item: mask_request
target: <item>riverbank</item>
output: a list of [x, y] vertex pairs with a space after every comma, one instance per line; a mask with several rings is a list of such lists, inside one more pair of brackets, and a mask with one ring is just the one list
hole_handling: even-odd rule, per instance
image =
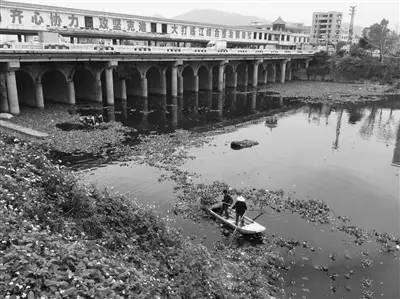
[[6, 296], [57, 298], [94, 297], [111, 298], [122, 297], [183, 298], [191, 297], [212, 298], [220, 297], [239, 298], [247, 297], [268, 298], [280, 291], [279, 269], [281, 264], [280, 255], [270, 252], [263, 252], [262, 256], [257, 248], [245, 248], [236, 250], [222, 244], [213, 252], [200, 245], [195, 245], [181, 237], [179, 232], [168, 226], [167, 222], [147, 208], [126, 197], [99, 191], [89, 186], [82, 185], [70, 171], [50, 162], [40, 147], [1, 134], [0, 143], [0, 180], [1, 184], [0, 219], [0, 268], [0, 293]]
[[[108, 161], [109, 156], [119, 157], [128, 155], [129, 150], [129, 146], [123, 146], [127, 136], [133, 131], [130, 128], [124, 127], [121, 123], [113, 121], [100, 123], [94, 126], [83, 126], [79, 119], [80, 115], [73, 110], [77, 107], [54, 103], [49, 103], [44, 110], [35, 108], [25, 107], [21, 108], [21, 114], [8, 120], [8, 122], [42, 132], [49, 135], [45, 138], [38, 139], [0, 126], [0, 133], [9, 134], [23, 140], [42, 145], [42, 148], [52, 152], [55, 158], [65, 155], [73, 156], [73, 155], [101, 157]], [[71, 127], [73, 129], [62, 129], [63, 126]]]
[[[68, 105], [53, 103], [46, 103], [46, 108], [42, 110], [36, 108], [22, 107], [20, 115], [16, 116], [9, 120], [12, 123], [48, 134], [47, 138], [41, 140], [14, 132], [12, 134], [24, 140], [45, 145], [49, 149], [55, 152], [70, 154], [78, 154], [91, 155], [99, 157], [113, 156], [121, 158], [132, 154], [130, 147], [126, 142], [127, 138], [133, 143], [137, 136], [133, 129], [123, 126], [120, 122], [112, 121], [101, 123], [97, 126], [78, 128], [82, 124], [79, 119], [80, 115], [76, 111], [76, 107]], [[274, 84], [268, 85], [266, 91], [280, 94], [282, 97], [293, 98], [305, 103], [312, 102], [318, 102], [341, 103], [378, 100], [383, 96], [400, 94], [400, 90], [397, 86], [372, 83], [344, 83], [313, 81], [290, 81], [283, 84]], [[88, 106], [89, 110], [97, 109], [97, 114], [102, 114], [103, 107], [99, 104], [93, 103]], [[0, 127], [0, 132], [11, 133], [9, 129]], [[64, 129], [63, 125], [68, 125], [71, 129]]]
[[[43, 247], [56, 251], [57, 264], [71, 263], [72, 267], [62, 268], [62, 278], [45, 267], [47, 281], [54, 274], [59, 281], [35, 287], [41, 292], [68, 292], [85, 294], [95, 288], [110, 288], [118, 294], [125, 292], [138, 292], [142, 295], [174, 297], [185, 296], [189, 291], [198, 290], [199, 297], [221, 295], [236, 297], [253, 297], [268, 298], [269, 294], [276, 294], [279, 298], [283, 282], [282, 273], [290, 268], [278, 254], [279, 248], [289, 249], [302, 248], [314, 253], [314, 247], [299, 239], [287, 240], [275, 235], [274, 231], [268, 231], [257, 246], [234, 248], [237, 244], [228, 231], [222, 230], [228, 235], [212, 248], [194, 245], [176, 234], [160, 217], [140, 205], [132, 205], [131, 198], [126, 199], [81, 186], [67, 169], [60, 170], [58, 165], [53, 165], [44, 155], [57, 144], [59, 150], [65, 144], [73, 144], [74, 151], [86, 149], [86, 153], [94, 153], [109, 148], [107, 136], [113, 129], [92, 128], [80, 134], [80, 130], [64, 131], [57, 127], [58, 123], [77, 122], [77, 116], [64, 111], [65, 107], [61, 107], [44, 116], [48, 110], [39, 111], [34, 117], [35, 109], [13, 119], [18, 123], [28, 123], [53, 132], [50, 140], [45, 143], [38, 141], [27, 143], [10, 138], [6, 140], [2, 152], [9, 153], [2, 162], [2, 185], [7, 186], [5, 197], [19, 197], [22, 208], [10, 216], [9, 202], [4, 203], [7, 207], [2, 225], [7, 228], [8, 223], [26, 222], [44, 235]], [[173, 208], [174, 215], [195, 221], [210, 221], [200, 208], [199, 203], [211, 204], [217, 201], [223, 189], [228, 187], [225, 182], [214, 181], [209, 184], [198, 184], [195, 179], [202, 180], [197, 174], [185, 171], [184, 163], [191, 159], [189, 149], [211, 146], [210, 140], [213, 136], [236, 130], [240, 124], [214, 130], [196, 131], [177, 130], [173, 133], [140, 135], [138, 144], [125, 145], [124, 132], [113, 143], [113, 147], [129, 148], [125, 159], [163, 169], [168, 173], [159, 179], [173, 180], [175, 187], [176, 203]], [[329, 226], [348, 235], [352, 244], [375, 242], [385, 253], [394, 254], [398, 252], [399, 239], [393, 236], [366, 231], [351, 225], [347, 218], [333, 216], [332, 210], [321, 200], [303, 201], [288, 197], [285, 192], [269, 191], [263, 189], [240, 188], [231, 192], [242, 191], [249, 200], [249, 205], [260, 210], [292, 213], [303, 217], [305, 221]], [[29, 249], [31, 230], [20, 231], [17, 224], [5, 230], [4, 240], [28, 240], [27, 244], [11, 241], [4, 250], [10, 255], [15, 245], [28, 248], [22, 259], [12, 263], [7, 260], [7, 280], [15, 290], [5, 286], [9, 292], [19, 292], [20, 281], [15, 286], [16, 278], [23, 271], [28, 274], [20, 276], [25, 279], [31, 275], [24, 262], [39, 263], [28, 255], [37, 254], [43, 261], [51, 256], [37, 248]], [[97, 272], [93, 262], [103, 260], [105, 269], [98, 269], [102, 276], [86, 276], [87, 273]], [[129, 278], [114, 268], [117, 263], [130, 270]], [[55, 211], [54, 214], [39, 214], [38, 219], [30, 212], [33, 206], [38, 211]], [[317, 271], [336, 276], [325, 265], [317, 265]], [[58, 247], [72, 249], [72, 254], [54, 248]], [[78, 261], [86, 257], [89, 262], [79, 266]], [[142, 231], [152, 231], [148, 241]], [[24, 199], [34, 197], [25, 207]], [[71, 262], [65, 257], [68, 253], [73, 257]], [[123, 281], [115, 286], [112, 279]], [[135, 215], [123, 213], [128, 208]], [[91, 147], [82, 143], [93, 143], [97, 146]], [[219, 278], [209, 285], [211, 277]], [[169, 244], [158, 246], [160, 240]], [[42, 172], [36, 168], [40, 166], [46, 169]], [[43, 197], [47, 202], [35, 201]], [[17, 266], [19, 274], [12, 272]], [[210, 289], [217, 290], [212, 294], [208, 293]], [[113, 273], [111, 278], [103, 273]], [[53, 284], [59, 289], [53, 291]], [[127, 243], [131, 248], [123, 248]], [[99, 207], [93, 212], [92, 207]], [[195, 281], [190, 277], [195, 274]], [[11, 203], [14, 212], [16, 207]], [[363, 262], [370, 262], [365, 258]]]
[[278, 93], [283, 97], [298, 98], [305, 102], [318, 102], [341, 103], [365, 101], [378, 100], [383, 96], [394, 95], [400, 94], [400, 86], [386, 85], [371, 82], [359, 83], [345, 83], [316, 81], [290, 81], [283, 84], [272, 84], [266, 89], [269, 91]]

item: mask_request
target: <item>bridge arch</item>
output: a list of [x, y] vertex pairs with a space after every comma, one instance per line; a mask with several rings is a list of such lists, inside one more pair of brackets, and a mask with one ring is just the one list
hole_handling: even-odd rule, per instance
[[208, 67], [204, 64], [201, 64], [199, 67], [197, 72], [199, 77], [199, 89], [202, 90], [211, 90], [210, 81], [210, 75]]
[[237, 84], [237, 77], [235, 81], [235, 70], [233, 65], [229, 64], [227, 64], [224, 69], [224, 71], [225, 83], [226, 87], [235, 88]]
[[237, 75], [238, 85], [245, 86], [249, 85], [248, 84], [248, 78], [249, 72], [247, 63], [240, 63], [237, 67]]
[[141, 80], [142, 76], [138, 68], [134, 67], [132, 67], [127, 71], [126, 82], [126, 88], [127, 96], [142, 96], [143, 94], [141, 83]]
[[57, 69], [48, 69], [39, 75], [39, 80], [41, 81], [43, 90], [43, 96], [45, 101], [51, 101], [64, 103], [68, 103], [68, 88], [66, 76], [63, 72]]
[[98, 95], [100, 86], [98, 86], [96, 75], [93, 72], [86, 68], [82, 67], [83, 68], [77, 68], [73, 74], [73, 79], [75, 88], [76, 102], [83, 101], [99, 101], [99, 97]]
[[190, 91], [195, 92], [196, 90], [195, 73], [193, 67], [191, 65], [187, 65], [182, 68], [183, 85], [183, 90], [186, 91]]
[[151, 66], [151, 67], [147, 69], [146, 74], [148, 90], [149, 95], [150, 94], [162, 94], [163, 92], [162, 87], [163, 89], [162, 82], [162, 72], [160, 68], [155, 66]]
[[29, 72], [22, 69], [21, 69], [17, 71], [16, 72], [16, 79], [18, 98], [19, 103], [25, 105], [34, 107], [36, 106], [35, 91], [35, 81], [33, 77]]

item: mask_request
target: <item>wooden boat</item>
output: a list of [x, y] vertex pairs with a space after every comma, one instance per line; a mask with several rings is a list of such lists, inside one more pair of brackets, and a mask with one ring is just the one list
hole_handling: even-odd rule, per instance
[[267, 229], [263, 226], [254, 221], [248, 217], [244, 216], [243, 219], [243, 226], [236, 226], [235, 221], [236, 217], [235, 215], [235, 211], [231, 209], [229, 211], [229, 218], [225, 218], [225, 217], [221, 215], [222, 208], [221, 204], [216, 204], [206, 209], [213, 216], [227, 225], [234, 229], [243, 234], [255, 234], [260, 233], [266, 230]]

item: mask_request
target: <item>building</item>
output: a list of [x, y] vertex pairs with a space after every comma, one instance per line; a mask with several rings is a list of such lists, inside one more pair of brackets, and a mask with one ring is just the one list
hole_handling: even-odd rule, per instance
[[265, 34], [269, 34], [267, 38], [271, 41], [280, 41], [276, 48], [283, 48], [288, 47], [292, 49], [306, 49], [310, 48], [310, 27], [306, 26], [302, 23], [288, 23], [284, 21], [281, 17], [277, 17], [279, 18], [272, 23], [253, 22], [248, 26], [242, 26], [239, 28], [250, 30], [262, 30]]
[[[339, 41], [343, 42], [348, 43], [349, 39], [349, 34], [348, 32], [344, 32], [342, 31], [340, 35]], [[357, 44], [359, 41], [360, 37], [356, 35], [353, 35], [352, 39], [351, 44]]]
[[243, 27], [228, 26], [143, 16], [78, 9], [5, 1], [1, 1], [0, 12], [0, 31], [1, 39], [19, 42], [27, 42], [34, 41], [38, 37], [40, 32], [55, 32], [61, 36], [60, 40], [64, 40], [70, 43], [94, 43], [122, 45], [168, 46], [183, 47], [206, 47], [209, 41], [216, 40], [226, 40], [228, 48], [292, 49], [303, 49], [302, 45], [309, 42], [309, 37], [303, 34], [279, 30], [258, 29], [253, 26]]
[[342, 12], [332, 11], [327, 12], [314, 12], [313, 15], [311, 31], [311, 43], [316, 44], [336, 44], [340, 39], [342, 23]]

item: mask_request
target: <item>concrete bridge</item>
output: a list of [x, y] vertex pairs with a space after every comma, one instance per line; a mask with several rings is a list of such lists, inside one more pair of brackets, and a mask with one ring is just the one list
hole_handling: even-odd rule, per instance
[[294, 73], [308, 67], [308, 63], [313, 55], [313, 51], [293, 50], [240, 49], [223, 49], [129, 46], [116, 45], [110, 46], [82, 44], [13, 43], [4, 45], [0, 52], [0, 111], [20, 114], [20, 105], [26, 105], [44, 109], [47, 101], [55, 101], [73, 105], [80, 101], [102, 102], [113, 106], [115, 98], [125, 100], [131, 95], [146, 97], [150, 94], [169, 95], [176, 98], [185, 91], [197, 92], [203, 90], [222, 92], [226, 88], [235, 88], [239, 86], [249, 86], [256, 88], [269, 82], [278, 82], [283, 83], [287, 80], [291, 80]]

